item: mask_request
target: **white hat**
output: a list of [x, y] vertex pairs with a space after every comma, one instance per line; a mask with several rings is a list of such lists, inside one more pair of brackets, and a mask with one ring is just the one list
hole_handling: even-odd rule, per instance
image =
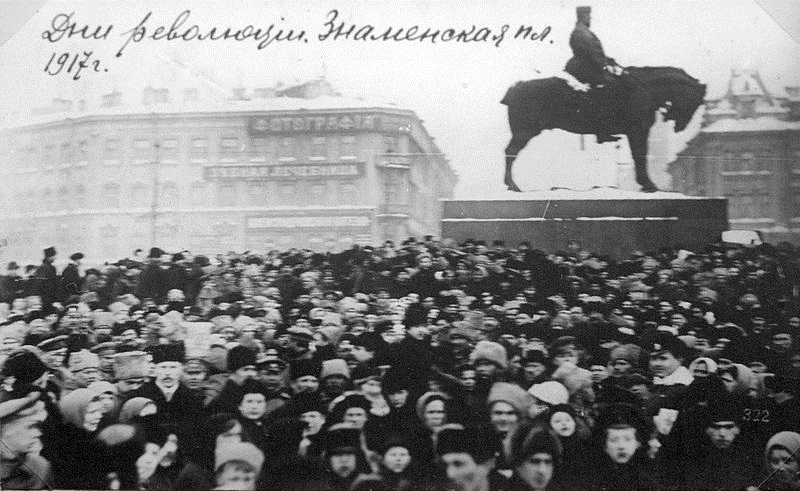
[[547, 381], [534, 385], [527, 391], [537, 399], [551, 405], [564, 404], [568, 403], [569, 395], [568, 391], [564, 385], [555, 381]]
[[229, 462], [235, 461], [239, 461], [247, 463], [251, 465], [255, 468], [256, 472], [260, 472], [264, 461], [264, 454], [255, 445], [245, 442], [231, 442], [223, 445], [216, 449], [215, 454], [215, 470], [219, 470], [220, 467]]

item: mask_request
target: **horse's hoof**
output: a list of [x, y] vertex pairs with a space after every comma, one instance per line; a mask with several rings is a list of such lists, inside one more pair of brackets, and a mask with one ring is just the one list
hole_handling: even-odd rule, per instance
[[656, 185], [651, 183], [642, 186], [641, 191], [647, 193], [651, 193], [658, 192], [659, 190]]
[[512, 183], [507, 183], [507, 190], [515, 192], [522, 192], [522, 191], [516, 184]]

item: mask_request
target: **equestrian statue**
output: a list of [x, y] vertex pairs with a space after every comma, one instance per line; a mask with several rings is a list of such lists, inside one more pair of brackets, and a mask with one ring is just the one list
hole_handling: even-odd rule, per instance
[[657, 111], [663, 111], [665, 120], [674, 120], [676, 133], [684, 130], [698, 108], [704, 101], [706, 86], [680, 69], [671, 67], [622, 67], [604, 53], [601, 42], [590, 29], [590, 7], [577, 7], [577, 23], [570, 37], [570, 43], [573, 53], [564, 70], [576, 80], [571, 82], [564, 78], [555, 77], [519, 82], [508, 90], [501, 102], [507, 106], [512, 137], [506, 149], [506, 164], [504, 182], [508, 189], [517, 192], [521, 191], [512, 178], [513, 164], [519, 153], [531, 139], [547, 129], [561, 129], [578, 134], [596, 134], [598, 143], [617, 141], [622, 133], [627, 136], [635, 166], [636, 180], [644, 192], [659, 191], [647, 172], [648, 135]]

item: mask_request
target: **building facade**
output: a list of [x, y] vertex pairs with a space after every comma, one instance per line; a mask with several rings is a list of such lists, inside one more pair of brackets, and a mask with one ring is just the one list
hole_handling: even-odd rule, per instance
[[0, 170], [3, 183], [4, 233], [8, 240], [6, 256], [35, 261], [41, 249], [53, 244], [64, 254], [79, 250], [92, 259], [111, 260], [129, 256], [137, 248], [156, 246], [173, 251], [187, 249], [198, 253], [295, 248], [341, 250], [355, 243], [371, 244], [429, 234], [440, 235], [441, 198], [451, 198], [457, 177], [414, 111], [342, 97], [323, 79], [292, 87], [255, 90], [249, 95], [240, 87], [221, 97], [202, 97], [196, 89], [173, 90], [148, 87], [128, 105], [119, 91], [106, 94], [98, 107], [57, 100], [23, 124], [8, 130]]
[[729, 215], [731, 228], [761, 231], [769, 242], [786, 241], [800, 243], [800, 87], [785, 87], [785, 94], [776, 95], [767, 88], [756, 70], [733, 70], [727, 91], [721, 98], [707, 101], [702, 129], [669, 166], [674, 190], [690, 195], [727, 197], [729, 201]]

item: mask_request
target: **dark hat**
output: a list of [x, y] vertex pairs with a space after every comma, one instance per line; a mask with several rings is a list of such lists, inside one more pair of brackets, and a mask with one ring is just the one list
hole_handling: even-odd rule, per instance
[[164, 255], [164, 251], [161, 249], [156, 247], [152, 247], [154, 248], [151, 248], [147, 257], [148, 258], [150, 259], [159, 258], [163, 255]]
[[293, 380], [306, 376], [312, 376], [319, 378], [322, 368], [321, 362], [317, 360], [307, 359], [300, 359], [291, 362], [290, 371], [290, 378]]
[[234, 372], [242, 367], [251, 366], [255, 367], [257, 355], [256, 351], [247, 347], [239, 345], [240, 346], [235, 346], [228, 351], [227, 356], [227, 367], [229, 372]]
[[309, 412], [318, 412], [322, 414], [327, 414], [327, 405], [318, 394], [305, 392], [294, 395], [285, 408], [288, 415], [298, 417]]
[[49, 247], [44, 250], [44, 254], [45, 258], [53, 257], [57, 255], [56, 249], [53, 246]]
[[389, 394], [397, 393], [403, 390], [408, 390], [409, 386], [409, 383], [400, 371], [391, 367], [385, 374], [382, 380], [382, 393]]
[[48, 371], [48, 368], [34, 352], [26, 350], [19, 350], [11, 354], [6, 360], [2, 369], [2, 373], [4, 377], [14, 377], [17, 384], [29, 384], [35, 381]]
[[241, 387], [241, 395], [250, 394], [264, 394], [266, 398], [267, 390], [263, 383], [257, 380], [247, 378], [243, 383]]
[[340, 425], [333, 425], [325, 435], [325, 449], [328, 455], [339, 452], [357, 452], [360, 448], [360, 430]]
[[540, 363], [545, 364], [547, 361], [547, 356], [542, 350], [533, 349], [526, 352], [523, 357], [521, 361], [523, 366], [528, 363]]
[[358, 393], [351, 393], [339, 399], [339, 397], [331, 403], [331, 410], [343, 413], [351, 408], [361, 408], [368, 412], [372, 409], [372, 405], [366, 397]]
[[555, 461], [560, 461], [563, 449], [559, 439], [546, 428], [538, 425], [528, 423], [519, 426], [511, 438], [509, 452], [509, 463], [514, 467], [519, 465], [532, 455], [539, 453], [545, 453], [551, 455]]
[[413, 443], [406, 437], [402, 434], [398, 432], [393, 432], [387, 437], [382, 441], [378, 449], [381, 454], [385, 454], [389, 449], [396, 447], [400, 447], [412, 450], [415, 448]]
[[703, 420], [706, 426], [710, 426], [717, 423], [726, 422], [731, 422], [738, 425], [741, 420], [743, 412], [740, 405], [731, 400], [718, 400], [710, 403], [705, 409], [703, 413]]
[[81, 260], [84, 258], [84, 254], [79, 252], [77, 253], [73, 253], [69, 258], [74, 261]]
[[363, 333], [355, 338], [352, 343], [355, 346], [359, 346], [369, 351], [375, 351], [378, 349], [380, 337], [373, 333]]
[[644, 341], [644, 349], [651, 355], [662, 352], [670, 352], [677, 358], [681, 358], [685, 357], [688, 349], [687, 345], [682, 341], [671, 333], [664, 331], [656, 331]]
[[649, 425], [647, 418], [643, 415], [641, 410], [634, 405], [622, 403], [611, 404], [601, 409], [596, 421], [596, 427], [601, 433], [607, 429], [617, 427], [631, 427], [635, 428], [640, 439], [645, 439]]
[[502, 446], [498, 434], [495, 432], [483, 427], [465, 428], [447, 428], [440, 431], [438, 435], [438, 442], [436, 446], [436, 453], [441, 456], [450, 453], [466, 453], [471, 455], [477, 463], [482, 463], [493, 457], [501, 450]]
[[54, 351], [63, 348], [67, 347], [68, 335], [59, 335], [57, 336], [53, 336], [43, 340], [36, 345], [40, 349], [44, 352]]
[[185, 360], [185, 349], [183, 343], [173, 343], [171, 344], [157, 345], [151, 348], [151, 354], [153, 358], [153, 363], [158, 364], [164, 362], [176, 362], [183, 363]]

